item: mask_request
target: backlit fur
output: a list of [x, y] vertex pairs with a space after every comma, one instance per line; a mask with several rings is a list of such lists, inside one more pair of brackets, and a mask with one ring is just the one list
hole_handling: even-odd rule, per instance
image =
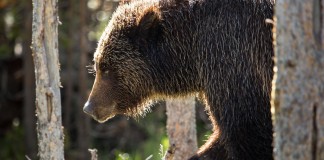
[[273, 74], [273, 51], [271, 25], [266, 23], [266, 19], [271, 19], [273, 12], [273, 0], [164, 0], [160, 1], [140, 0], [119, 6], [113, 15], [100, 40], [94, 56], [95, 67], [97, 72], [96, 80], [87, 104], [91, 105], [90, 114], [101, 123], [117, 114], [123, 114], [133, 116], [143, 113], [152, 100], [182, 96], [199, 93], [202, 95], [214, 127], [214, 133], [192, 159], [201, 159], [212, 160], [216, 159], [251, 160], [267, 160], [272, 159], [272, 126], [270, 108], [270, 102], [271, 82]]

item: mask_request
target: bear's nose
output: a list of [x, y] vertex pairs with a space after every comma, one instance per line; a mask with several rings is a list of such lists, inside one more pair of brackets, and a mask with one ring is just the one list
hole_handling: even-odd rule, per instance
[[93, 115], [93, 107], [92, 103], [88, 100], [85, 104], [83, 108], [83, 110], [86, 114], [91, 115]]

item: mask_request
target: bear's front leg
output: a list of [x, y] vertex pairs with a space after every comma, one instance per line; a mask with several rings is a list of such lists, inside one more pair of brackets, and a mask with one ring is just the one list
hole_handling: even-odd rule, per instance
[[[244, 86], [235, 86], [246, 92], [237, 92], [233, 89], [227, 89], [224, 87], [207, 87], [210, 89], [206, 92], [207, 108], [211, 120], [215, 129], [213, 134], [196, 155], [190, 159], [209, 160], [273, 160], [272, 151], [272, 122], [271, 118], [269, 94], [263, 92], [261, 87], [251, 88], [247, 88], [254, 85], [248, 85], [248, 87]], [[226, 97], [215, 96], [211, 93], [227, 93]]]

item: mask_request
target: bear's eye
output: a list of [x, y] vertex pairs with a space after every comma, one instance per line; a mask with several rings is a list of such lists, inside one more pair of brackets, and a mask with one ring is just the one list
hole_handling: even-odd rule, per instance
[[108, 65], [106, 63], [102, 62], [98, 64], [97, 69], [104, 73], [104, 72], [108, 70]]

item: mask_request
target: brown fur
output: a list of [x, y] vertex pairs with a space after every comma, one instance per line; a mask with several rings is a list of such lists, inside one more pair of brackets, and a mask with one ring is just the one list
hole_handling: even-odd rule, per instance
[[214, 133], [192, 159], [224, 159], [247, 160], [272, 159], [272, 126], [270, 110], [270, 98], [273, 61], [272, 62], [273, 51], [271, 31], [271, 25], [266, 24], [265, 20], [272, 17], [272, 9], [273, 1], [269, 0], [199, 0], [157, 1], [141, 0], [120, 6], [114, 14], [100, 40], [94, 57], [96, 77], [92, 91], [84, 110], [98, 121], [103, 122], [117, 114], [135, 116], [145, 112], [152, 100], [201, 93], [214, 126]]

